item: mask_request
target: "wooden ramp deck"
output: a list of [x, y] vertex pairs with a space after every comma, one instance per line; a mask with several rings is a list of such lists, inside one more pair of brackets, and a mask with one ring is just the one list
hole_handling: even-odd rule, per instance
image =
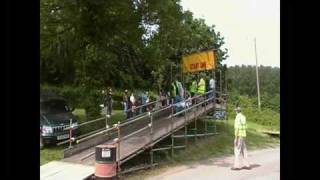
[[[150, 134], [150, 130], [146, 129], [120, 142], [120, 161], [124, 160], [131, 155], [154, 143], [154, 142], [171, 134], [172, 130], [180, 129], [180, 128], [184, 127], [185, 120], [184, 116], [179, 116], [172, 119], [169, 117], [162, 118], [155, 121], [153, 125], [153, 134], [151, 138]], [[81, 160], [85, 156], [95, 151], [95, 146], [88, 149], [77, 154], [71, 156], [67, 158], [63, 159], [63, 161], [68, 162], [77, 163], [87, 165], [94, 165], [95, 160], [93, 155], [85, 159]], [[186, 113], [186, 120], [188, 124], [191, 121], [196, 117], [198, 117], [205, 113], [205, 107], [200, 107], [192, 111]], [[207, 111], [212, 110], [213, 106], [213, 102], [206, 107]], [[112, 143], [112, 140], [109, 140], [102, 144]], [[128, 134], [124, 133], [120, 136], [122, 137]], [[172, 121], [174, 122], [172, 127], [171, 121]]]
[[[195, 119], [213, 110], [214, 105], [216, 109], [224, 109], [225, 107], [211, 102], [205, 107], [200, 106], [196, 108], [178, 116], [171, 118], [170, 116], [166, 116], [162, 118], [157, 119], [153, 121], [153, 132], [151, 136], [150, 132], [150, 128], [146, 128], [146, 129], [125, 139], [120, 142], [120, 164], [121, 164], [153, 145], [159, 141], [170, 135], [175, 131], [183, 127]], [[64, 177], [74, 177], [70, 179], [85, 179], [88, 172], [94, 173], [95, 156], [94, 155], [95, 150], [95, 145], [87, 149], [63, 159], [61, 162], [53, 164], [48, 163], [40, 167], [40, 171], [41, 175], [41, 179], [69, 179]], [[105, 144], [112, 143], [114, 139], [110, 139], [100, 144]], [[121, 138], [131, 133], [132, 132], [124, 132], [121, 134]], [[83, 173], [80, 178], [79, 172], [82, 167]], [[51, 170], [55, 167], [53, 166], [56, 165], [58, 170]], [[61, 167], [66, 167], [63, 171]], [[47, 173], [51, 171], [51, 175]], [[56, 174], [52, 172], [57, 172]], [[74, 166], [74, 168], [70, 167]], [[92, 154], [89, 156], [87, 155]]]

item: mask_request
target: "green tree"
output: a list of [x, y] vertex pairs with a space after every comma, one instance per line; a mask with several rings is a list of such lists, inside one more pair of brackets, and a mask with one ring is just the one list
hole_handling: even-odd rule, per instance
[[[273, 67], [259, 66], [259, 78], [260, 84], [261, 102], [263, 108], [270, 108], [274, 110], [280, 110], [280, 68]], [[257, 97], [256, 78], [256, 71], [255, 66], [247, 66], [241, 65], [243, 66], [237, 66], [229, 67], [227, 71], [228, 86], [230, 93], [235, 93], [241, 95], [248, 95], [251, 97]], [[255, 100], [254, 104], [258, 104]]]
[[188, 54], [209, 49], [215, 49], [217, 56], [219, 70], [224, 68], [221, 64], [227, 57], [228, 49], [222, 49], [224, 39], [219, 32], [215, 32], [215, 25], [208, 26], [203, 19], [194, 18], [192, 12], [183, 10], [179, 0], [108, 0], [40, 0], [40, 70], [41, 84], [45, 84], [62, 87], [67, 86], [89, 89], [87, 93], [89, 101], [95, 102], [90, 94], [95, 90], [110, 87], [121, 89], [158, 89], [171, 79], [170, 67], [173, 67], [173, 76], [180, 73], [180, 65], [182, 56]]

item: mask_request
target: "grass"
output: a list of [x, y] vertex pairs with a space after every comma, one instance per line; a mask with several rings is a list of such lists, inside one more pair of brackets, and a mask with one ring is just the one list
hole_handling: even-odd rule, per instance
[[73, 112], [76, 116], [78, 119], [79, 123], [81, 123], [85, 121], [86, 119], [85, 114], [85, 110], [83, 109], [75, 109]]
[[56, 147], [50, 146], [52, 147], [45, 147], [44, 149], [40, 150], [40, 165], [42, 165], [47, 163], [51, 161], [58, 160], [63, 158], [63, 151], [64, 147], [58, 146], [60, 147]]
[[[122, 110], [113, 110], [114, 116], [113, 114], [109, 122], [111, 123], [109, 124], [113, 124], [119, 122], [117, 121], [121, 121], [124, 120], [125, 116]], [[79, 124], [80, 123], [86, 122], [85, 110], [83, 109], [75, 109], [73, 113], [78, 117]]]
[[[63, 159], [63, 149], [67, 147], [67, 145], [63, 146], [60, 146], [50, 145], [41, 150], [40, 151], [40, 165], [42, 165], [51, 161]], [[105, 127], [105, 121], [103, 120], [101, 121], [96, 122], [98, 123], [92, 123], [91, 125], [85, 126], [79, 128], [79, 132], [82, 134], [93, 130]], [[114, 110], [114, 114], [108, 122], [110, 125], [118, 122], [124, 120], [124, 115], [122, 110]], [[74, 113], [78, 119], [78, 123], [82, 123], [86, 121], [85, 110], [83, 109], [76, 109], [75, 108]]]
[[[104, 118], [103, 120], [94, 122], [90, 124], [79, 127], [78, 132], [79, 130], [79, 134], [85, 134], [102, 128], [105, 127], [106, 123]], [[111, 128], [111, 126], [119, 121], [123, 121], [125, 118], [125, 116], [122, 110], [113, 110], [112, 114], [111, 119], [108, 119], [108, 124]], [[79, 121], [79, 123], [82, 123], [87, 121], [85, 116], [85, 112], [83, 109], [79, 109], [73, 113], [77, 114]], [[104, 115], [100, 116], [103, 117], [104, 117]]]
[[[263, 129], [265, 131], [279, 132], [280, 130], [280, 113], [279, 111], [275, 111], [271, 109], [267, 108], [262, 108], [260, 112], [257, 107], [257, 106], [253, 104], [254, 99], [244, 96], [239, 96], [240, 100], [240, 105], [242, 109], [243, 114], [247, 117], [247, 121], [254, 122], [256, 123], [251, 125], [255, 127], [253, 128], [259, 130]], [[228, 105], [228, 115], [231, 117], [235, 117], [236, 115], [234, 110], [235, 106], [234, 104], [237, 104], [234, 102], [229, 102]]]
[[[220, 157], [226, 155], [233, 155], [233, 145], [234, 135], [233, 126], [234, 120], [229, 120], [226, 122], [217, 122], [217, 132], [220, 134], [204, 139], [198, 140], [196, 145], [192, 142], [185, 150], [181, 150], [175, 154], [174, 158], [169, 158], [167, 163], [158, 167], [153, 170], [144, 170], [138, 171], [134, 173], [126, 175], [125, 179], [133, 180], [138, 179], [143, 179], [143, 177], [157, 175], [167, 169], [177, 165], [188, 164], [198, 161], [206, 160], [210, 158]], [[263, 126], [249, 121], [248, 124], [247, 137], [246, 142], [248, 150], [253, 150], [257, 149], [274, 147], [279, 146], [280, 141], [279, 138], [275, 138], [267, 135], [261, 132], [260, 130], [266, 130]]]

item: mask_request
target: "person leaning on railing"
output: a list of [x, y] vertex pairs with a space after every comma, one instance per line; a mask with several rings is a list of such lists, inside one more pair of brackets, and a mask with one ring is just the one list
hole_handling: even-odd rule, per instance
[[214, 92], [210, 93], [209, 97], [211, 97], [215, 98], [215, 81], [212, 76], [211, 79], [209, 81], [209, 92], [211, 90]]
[[206, 85], [205, 81], [203, 77], [202, 76], [198, 84], [198, 89], [197, 90], [198, 94], [202, 95], [205, 94], [205, 89]]
[[133, 108], [135, 101], [135, 97], [134, 99], [133, 93], [130, 94], [132, 95], [128, 97], [128, 104], [127, 115], [127, 119], [129, 119], [133, 116], [133, 112], [132, 108]]
[[187, 91], [185, 91], [185, 95], [186, 93], [185, 98], [186, 99], [185, 104], [186, 108], [188, 108], [192, 106], [192, 102], [191, 97], [192, 99], [191, 93]]
[[123, 101], [124, 113], [127, 114], [128, 106], [129, 98], [128, 91], [127, 88], [124, 92], [123, 96], [123, 100], [121, 101]]
[[146, 110], [149, 112], [152, 111], [153, 107], [152, 108], [153, 105], [148, 103], [152, 102], [151, 101], [150, 96], [147, 90], [146, 95], [146, 104], [150, 104], [146, 106]]
[[106, 114], [110, 116], [112, 115], [112, 100], [113, 102], [112, 97], [112, 89], [110, 88], [107, 94], [105, 99], [105, 103], [104, 104], [107, 109], [107, 113]]
[[131, 118], [135, 113], [136, 112], [135, 108], [137, 105], [136, 104], [136, 100], [134, 95], [133, 94], [132, 92], [130, 97], [131, 107]]
[[170, 89], [170, 100], [171, 100], [170, 104], [174, 104], [175, 102], [176, 97], [177, 93], [177, 88], [174, 80], [171, 84]]
[[[198, 88], [197, 91], [198, 95], [204, 95], [206, 91], [206, 87], [205, 89], [206, 85], [205, 80], [204, 81], [204, 76], [202, 76], [198, 84]], [[203, 99], [203, 97], [202, 97], [198, 99], [197, 97], [198, 101], [198, 102], [202, 100], [200, 99]]]
[[[190, 87], [189, 85], [189, 89], [191, 96], [191, 98], [195, 96], [197, 92], [197, 83], [196, 78], [193, 78]], [[193, 98], [192, 103], [193, 104], [195, 104], [195, 100]]]
[[166, 99], [165, 101], [166, 97], [164, 92], [161, 88], [159, 95], [160, 101], [161, 101], [161, 105], [162, 107], [166, 106]]

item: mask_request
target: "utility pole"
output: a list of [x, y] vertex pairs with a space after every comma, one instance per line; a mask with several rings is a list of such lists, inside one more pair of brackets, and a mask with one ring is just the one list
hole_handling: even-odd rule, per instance
[[222, 83], [222, 71], [220, 68], [220, 81], [219, 79], [220, 83], [220, 97], [222, 97], [222, 90], [223, 92]]
[[256, 65], [256, 72], [257, 86], [258, 101], [258, 105], [259, 111], [261, 111], [261, 107], [260, 96], [259, 81], [258, 66], [257, 52], [256, 43], [256, 38], [254, 38], [255, 51]]
[[225, 94], [227, 94], [228, 93], [227, 88], [227, 78], [226, 78], [227, 76], [226, 72], [227, 74], [226, 70], [227, 72], [227, 65], [225, 65], [224, 68], [224, 76], [225, 90]]

